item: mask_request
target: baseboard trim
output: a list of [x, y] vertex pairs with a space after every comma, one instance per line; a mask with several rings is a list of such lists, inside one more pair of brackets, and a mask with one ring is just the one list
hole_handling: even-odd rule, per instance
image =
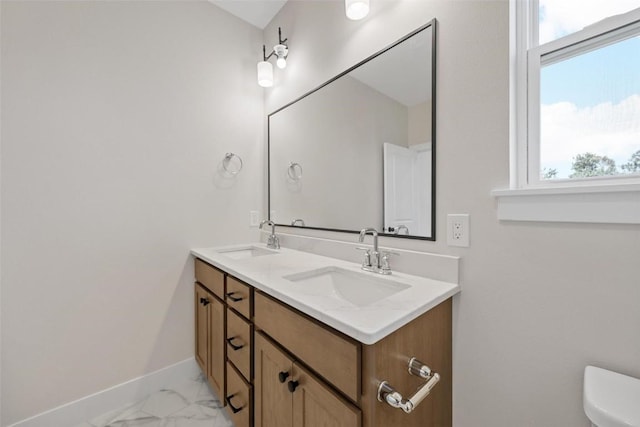
[[10, 425], [9, 427], [66, 427], [75, 426], [92, 419], [107, 412], [137, 401], [154, 392], [164, 388], [169, 388], [199, 374], [199, 368], [194, 358], [189, 358], [175, 364], [125, 382], [52, 409]]

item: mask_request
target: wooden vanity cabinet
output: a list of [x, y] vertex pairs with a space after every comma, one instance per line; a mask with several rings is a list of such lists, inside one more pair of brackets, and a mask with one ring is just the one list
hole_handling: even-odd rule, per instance
[[315, 321], [305, 317], [293, 311], [281, 303], [257, 291], [255, 297], [255, 323], [257, 328], [263, 331], [299, 359], [303, 361], [331, 384], [353, 401], [359, 401], [361, 385], [360, 375], [361, 371], [361, 345], [354, 340], [320, 325]]
[[234, 421], [235, 427], [251, 427], [253, 423], [253, 388], [252, 384], [253, 326], [251, 320], [251, 315], [253, 304], [253, 288], [220, 270], [196, 258], [195, 263], [196, 284], [195, 289], [195, 330], [196, 340], [195, 357], [210, 384]]
[[361, 411], [327, 386], [313, 374], [296, 362], [261, 333], [255, 333], [255, 427], [320, 427], [324, 426], [345, 427], [359, 427], [361, 423]]
[[[451, 389], [452, 379], [451, 358], [451, 299], [445, 301], [421, 316], [372, 345], [362, 344], [256, 290], [254, 300], [254, 319], [256, 331], [255, 384], [256, 427], [280, 426], [269, 421], [274, 415], [265, 410], [281, 400], [282, 386], [276, 382], [277, 375], [291, 364], [291, 377], [299, 383], [300, 394], [293, 393], [293, 426], [321, 425], [326, 426], [391, 427], [448, 427], [452, 426]], [[426, 380], [408, 374], [408, 361], [415, 356], [440, 375], [442, 379], [410, 415], [377, 400], [377, 390], [380, 383], [385, 380], [407, 399], [424, 384]], [[325, 423], [313, 424], [318, 420]], [[288, 421], [288, 415], [281, 418]]]
[[[372, 345], [363, 344], [306, 315], [200, 260], [196, 260], [196, 359], [231, 416], [236, 427], [452, 427], [452, 326], [451, 322], [452, 300], [447, 300]], [[410, 415], [377, 400], [377, 388], [385, 380], [407, 399], [426, 381], [408, 373], [408, 361], [413, 357], [418, 358], [441, 376], [440, 381]]]

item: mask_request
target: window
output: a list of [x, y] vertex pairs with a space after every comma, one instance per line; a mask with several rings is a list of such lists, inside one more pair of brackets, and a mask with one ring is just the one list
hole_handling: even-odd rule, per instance
[[528, 97], [524, 101], [517, 99], [523, 111], [519, 111], [517, 125], [520, 130], [517, 140], [521, 168], [518, 172], [518, 188], [553, 185], [570, 186], [599, 183], [640, 181], [640, 0], [516, 0], [518, 18], [517, 23], [519, 74], [517, 78], [520, 91], [517, 97]]
[[497, 200], [498, 220], [640, 224], [640, 0], [511, 0], [511, 148], [510, 189], [492, 191]]

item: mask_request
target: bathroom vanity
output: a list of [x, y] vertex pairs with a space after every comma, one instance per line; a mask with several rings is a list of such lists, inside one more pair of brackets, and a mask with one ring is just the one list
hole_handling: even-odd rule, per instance
[[[194, 250], [195, 268], [196, 358], [211, 385], [223, 402], [237, 427], [337, 426], [342, 427], [422, 427], [451, 425], [451, 297], [459, 291], [458, 285], [399, 273], [383, 278], [373, 273], [360, 272], [358, 266], [348, 262], [288, 249], [272, 252], [259, 244], [232, 247]], [[426, 398], [412, 406], [410, 395], [427, 387], [432, 389]], [[408, 364], [413, 357], [423, 361], [428, 367], [416, 360], [412, 376]], [[387, 401], [396, 402], [410, 413], [391, 406]]]

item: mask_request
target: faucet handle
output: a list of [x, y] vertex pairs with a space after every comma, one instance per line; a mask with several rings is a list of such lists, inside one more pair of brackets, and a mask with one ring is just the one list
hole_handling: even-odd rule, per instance
[[396, 252], [390, 251], [381, 251], [380, 256], [380, 268], [382, 273], [385, 274], [391, 274], [391, 269], [389, 263], [389, 257], [392, 255], [400, 256], [400, 254]]
[[267, 247], [275, 249], [280, 249], [280, 247], [279, 238], [274, 234], [273, 234], [269, 236], [267, 240]]
[[370, 267], [372, 266], [371, 261], [371, 252], [370, 248], [362, 247], [356, 247], [357, 250], [365, 251], [364, 258], [362, 264], [363, 267]]

